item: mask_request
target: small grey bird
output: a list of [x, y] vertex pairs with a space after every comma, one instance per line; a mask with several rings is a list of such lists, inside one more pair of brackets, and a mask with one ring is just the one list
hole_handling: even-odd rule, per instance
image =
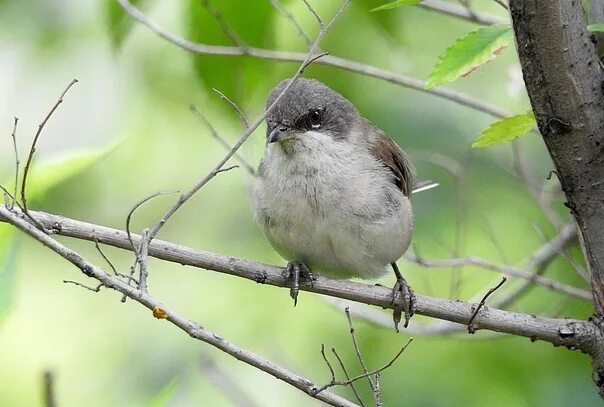
[[[404, 300], [405, 328], [413, 314], [414, 295], [395, 263], [409, 247], [412, 237], [414, 221], [410, 200], [414, 184], [414, 169], [407, 155], [384, 133], [360, 115], [349, 100], [317, 80], [300, 78], [290, 88], [267, 117], [267, 139], [264, 157], [260, 163], [254, 191], [255, 214], [269, 241], [278, 253], [288, 261], [289, 281], [291, 285], [290, 294], [296, 303], [300, 278], [313, 280], [311, 271], [338, 278], [374, 279], [383, 275], [388, 265], [392, 266], [398, 282], [393, 289], [393, 303], [399, 290]], [[268, 98], [267, 107], [273, 103], [289, 82], [285, 80], [273, 89]], [[401, 318], [401, 309], [396, 309], [394, 316], [396, 327]]]

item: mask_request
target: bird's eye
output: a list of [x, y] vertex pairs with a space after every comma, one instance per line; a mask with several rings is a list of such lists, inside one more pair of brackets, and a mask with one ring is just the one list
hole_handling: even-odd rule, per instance
[[309, 115], [309, 119], [311, 126], [311, 127], [315, 129], [320, 127], [321, 126], [322, 118], [322, 110], [320, 109], [316, 109], [312, 111], [311, 111]]

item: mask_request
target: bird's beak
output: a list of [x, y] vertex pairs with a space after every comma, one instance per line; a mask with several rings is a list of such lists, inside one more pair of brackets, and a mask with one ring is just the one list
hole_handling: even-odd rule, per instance
[[288, 138], [289, 134], [289, 130], [287, 127], [283, 126], [277, 126], [271, 132], [268, 137], [267, 142], [270, 143], [278, 142], [287, 138]]

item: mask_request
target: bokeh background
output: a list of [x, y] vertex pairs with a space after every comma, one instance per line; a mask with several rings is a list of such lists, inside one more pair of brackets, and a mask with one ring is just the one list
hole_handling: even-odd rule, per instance
[[[225, 151], [188, 109], [193, 102], [231, 144], [243, 131], [236, 113], [210, 89], [221, 89], [253, 119], [261, 113], [266, 95], [275, 84], [294, 73], [298, 64], [235, 57], [193, 56], [132, 23], [110, 0], [86, 1], [0, 0], [0, 180], [7, 186], [14, 174], [11, 134], [13, 115], [20, 118], [17, 136], [22, 162], [40, 121], [72, 77], [80, 79], [46, 127], [39, 144], [29, 191], [33, 208], [122, 229], [128, 210], [142, 197], [159, 190], [187, 189], [216, 164]], [[238, 388], [252, 405], [320, 405], [297, 390], [194, 340], [132, 301], [121, 303], [119, 294], [105, 289], [96, 294], [62, 282], [66, 279], [89, 283], [76, 269], [35, 242], [0, 225], [0, 406], [42, 406], [42, 377], [45, 370], [54, 372], [59, 406], [234, 405], [220, 384]], [[316, 64], [305, 71], [307, 77], [318, 78], [345, 95], [369, 118], [415, 157], [420, 177], [439, 181], [440, 188], [414, 196], [417, 226], [413, 247], [427, 259], [471, 254], [519, 266], [555, 231], [513, 172], [510, 144], [472, 151], [469, 144], [494, 118], [423, 93]], [[385, 405], [462, 406], [597, 405], [601, 402], [591, 381], [589, 360], [585, 355], [522, 338], [481, 333], [431, 337], [419, 335], [398, 362], [381, 376]], [[350, 371], [359, 373], [342, 308], [303, 292], [295, 309], [286, 291], [211, 272], [153, 260], [150, 264], [150, 293], [184, 316], [238, 344], [321, 384], [330, 378], [320, 355], [321, 344], [337, 347]], [[414, 7], [371, 13], [380, 2], [354, 0], [320, 47], [332, 54], [425, 79], [441, 53], [456, 39], [478, 26]], [[242, 168], [218, 176], [183, 208], [163, 229], [160, 238], [189, 246], [275, 264], [284, 263], [267, 243], [248, 209], [251, 178]], [[287, 19], [266, 1], [215, 0], [214, 4], [246, 43], [259, 47], [304, 51], [306, 45]], [[498, 59], [450, 86], [516, 113], [530, 108], [513, 48]], [[426, 269], [401, 261], [401, 268], [417, 293], [467, 300], [481, 295], [501, 277], [482, 269]], [[147, 13], [169, 30], [188, 38], [218, 45], [230, 43], [199, 0], [141, 2]], [[408, 334], [356, 320], [357, 333], [368, 365], [376, 368], [391, 358], [408, 338]], [[511, 309], [538, 314], [588, 318], [592, 305], [535, 287]], [[552, 166], [540, 138], [530, 134], [521, 141], [531, 169], [543, 182]], [[137, 231], [154, 223], [175, 198], [167, 195], [144, 206], [133, 221]], [[440, 153], [462, 164], [466, 186], [460, 191], [453, 176], [424, 158]], [[564, 259], [556, 259], [547, 275], [576, 286], [587, 286]], [[300, 0], [282, 1], [311, 36], [317, 31], [316, 22]], [[255, 166], [263, 151], [263, 125], [241, 151]], [[60, 238], [98, 264], [103, 261], [90, 243]], [[127, 270], [133, 257], [127, 252], [105, 249], [121, 270]], [[476, 9], [505, 17], [505, 11], [491, 1], [475, 2]], [[311, 1], [327, 20], [340, 2]], [[368, 384], [356, 385], [367, 402], [372, 402]], [[569, 215], [557, 201], [554, 208], [566, 220]], [[411, 325], [433, 322], [416, 315]], [[352, 398], [349, 388], [336, 390]], [[380, 283], [392, 285], [390, 275]], [[580, 261], [576, 246], [571, 252]]]

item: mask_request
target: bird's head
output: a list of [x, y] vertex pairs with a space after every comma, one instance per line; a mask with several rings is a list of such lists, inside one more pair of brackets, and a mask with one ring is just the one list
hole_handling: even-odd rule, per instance
[[[319, 81], [312, 79], [298, 78], [278, 102], [267, 118], [267, 143], [273, 143], [288, 144], [312, 135], [326, 136], [336, 140], [346, 138], [349, 134], [352, 127], [360, 117], [355, 107], [344, 97]], [[284, 80], [271, 91], [267, 101], [266, 107], [270, 107], [291, 80]]]

